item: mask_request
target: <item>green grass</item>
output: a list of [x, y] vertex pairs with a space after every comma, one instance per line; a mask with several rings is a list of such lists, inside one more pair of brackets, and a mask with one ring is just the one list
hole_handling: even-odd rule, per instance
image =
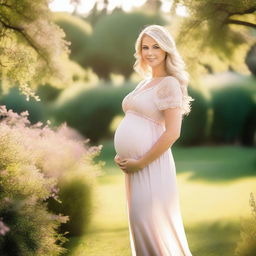
[[[252, 148], [234, 147], [229, 146], [215, 147], [200, 147], [180, 148], [174, 146], [172, 150], [176, 165], [181, 209], [184, 224], [190, 248], [193, 255], [198, 256], [233, 256], [236, 245], [240, 235], [240, 217], [244, 218], [250, 216], [249, 198], [250, 192], [256, 193], [256, 150]], [[96, 194], [97, 207], [88, 233], [82, 237], [76, 237], [71, 239], [68, 245], [70, 251], [69, 256], [131, 256], [130, 248], [125, 197], [124, 176], [122, 171], [115, 166], [113, 159], [115, 154], [112, 142], [104, 142], [102, 152], [98, 159], [105, 161], [104, 174], [98, 178], [98, 184]]]

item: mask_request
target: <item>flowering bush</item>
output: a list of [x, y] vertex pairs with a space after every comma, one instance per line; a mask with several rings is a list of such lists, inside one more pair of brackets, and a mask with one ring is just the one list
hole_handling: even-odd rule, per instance
[[[81, 136], [73, 130], [64, 125], [60, 127], [55, 131], [48, 126], [41, 123], [31, 125], [27, 117], [28, 113], [24, 112], [19, 115], [11, 110], [7, 111], [6, 106], [0, 106], [0, 221], [0, 255], [38, 255], [42, 256], [47, 255], [58, 255], [65, 251], [61, 246], [67, 239], [62, 234], [58, 234], [57, 230], [61, 223], [67, 223], [67, 217], [60, 214], [49, 212], [48, 201], [54, 198], [58, 201], [58, 188], [61, 187], [60, 195], [65, 189], [65, 184], [69, 184], [73, 180], [78, 179], [82, 181], [84, 185], [81, 190], [91, 190], [96, 180], [96, 176], [100, 174], [100, 169], [101, 163], [95, 165], [92, 160], [94, 156], [98, 154], [100, 147], [90, 147], [83, 142]], [[73, 207], [80, 209], [87, 208], [88, 193], [82, 200], [73, 196]], [[62, 201], [59, 205], [65, 205], [65, 201]], [[76, 218], [73, 215], [69, 222]], [[73, 192], [69, 190], [71, 198]], [[60, 207], [60, 213], [64, 212]], [[81, 219], [81, 223], [81, 227], [83, 223], [83, 219]], [[81, 204], [77, 205], [76, 200]], [[69, 215], [67, 210], [65, 214]]]

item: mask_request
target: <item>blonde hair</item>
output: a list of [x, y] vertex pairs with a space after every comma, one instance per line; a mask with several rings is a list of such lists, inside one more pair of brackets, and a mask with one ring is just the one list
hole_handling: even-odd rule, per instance
[[185, 70], [185, 64], [176, 47], [175, 41], [170, 34], [168, 30], [161, 26], [157, 25], [149, 25], [141, 31], [136, 41], [135, 46], [135, 52], [134, 56], [136, 59], [135, 63], [133, 66], [134, 70], [140, 74], [144, 78], [152, 74], [151, 68], [147, 64], [143, 62], [142, 57], [141, 51], [142, 39], [145, 34], [151, 37], [157, 42], [161, 49], [165, 51], [167, 56], [166, 57], [166, 68], [168, 75], [175, 77], [178, 81], [181, 87], [183, 98], [183, 114], [188, 114], [191, 110], [191, 105], [190, 101], [194, 101], [194, 99], [188, 95], [187, 89], [189, 81], [189, 74]]

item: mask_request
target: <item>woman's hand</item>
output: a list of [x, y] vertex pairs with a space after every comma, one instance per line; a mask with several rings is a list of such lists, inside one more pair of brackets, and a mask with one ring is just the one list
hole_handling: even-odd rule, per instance
[[122, 170], [126, 173], [131, 173], [136, 172], [142, 169], [143, 169], [143, 167], [140, 160], [130, 158], [122, 159], [117, 155], [116, 155], [114, 159], [115, 161]]

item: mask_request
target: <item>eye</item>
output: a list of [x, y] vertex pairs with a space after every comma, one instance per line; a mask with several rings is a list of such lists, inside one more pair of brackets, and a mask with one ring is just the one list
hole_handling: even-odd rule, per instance
[[143, 46], [142, 49], [148, 49], [148, 47], [147, 46]]
[[156, 45], [154, 47], [155, 49], [159, 49], [160, 47]]

